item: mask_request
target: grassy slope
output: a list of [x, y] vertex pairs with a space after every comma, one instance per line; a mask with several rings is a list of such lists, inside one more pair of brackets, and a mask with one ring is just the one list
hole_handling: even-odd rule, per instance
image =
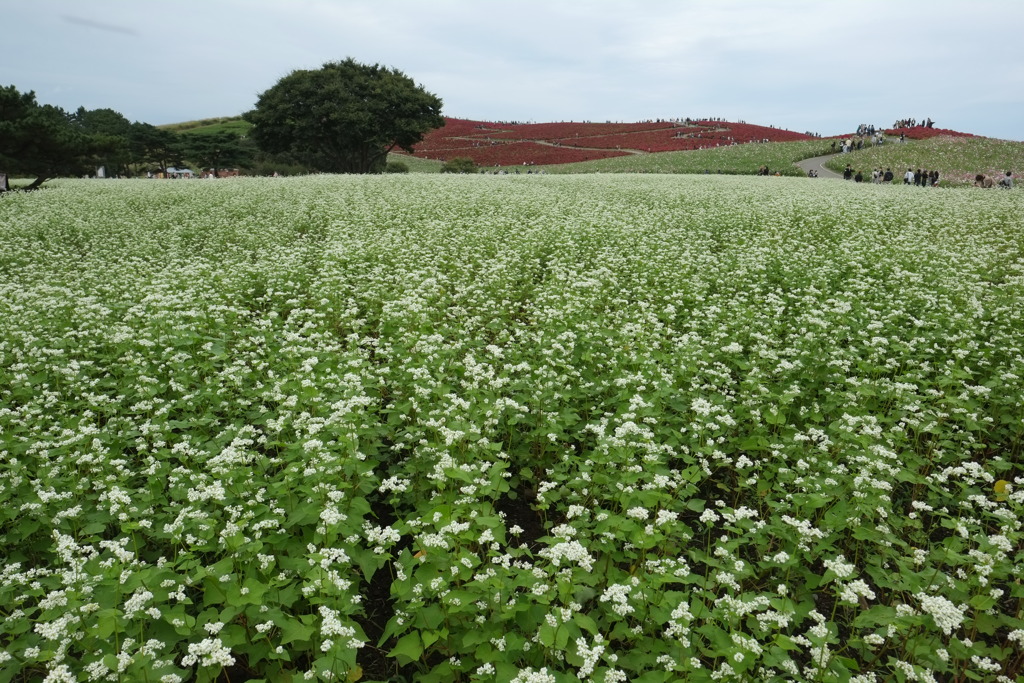
[[793, 165], [796, 161], [830, 152], [832, 142], [825, 140], [809, 140], [794, 142], [772, 143], [752, 143], [711, 149], [636, 155], [584, 162], [542, 167], [546, 173], [619, 173], [623, 172], [646, 173], [696, 173], [755, 174], [762, 165], [767, 165], [772, 173], [778, 171], [785, 175], [802, 175], [801, 171]]
[[[739, 145], [712, 149], [635, 155], [568, 164], [530, 167], [532, 171], [542, 170], [547, 173], [611, 173], [754, 174], [763, 164], [785, 175], [803, 175], [794, 165], [795, 161], [831, 152], [830, 140], [810, 140], [795, 142]], [[936, 169], [947, 184], [969, 184], [977, 173], [1002, 175], [1008, 169], [1017, 173], [1024, 169], [1024, 143], [984, 138], [937, 138], [875, 147], [835, 158], [828, 166], [840, 172], [847, 162], [864, 171], [877, 167], [889, 167], [896, 171], [910, 167]], [[251, 126], [239, 117], [221, 117], [166, 125], [162, 128], [185, 134], [230, 131], [245, 135]], [[438, 173], [442, 162], [392, 154], [388, 159], [406, 163], [413, 173]]]
[[252, 125], [239, 117], [219, 117], [165, 125], [158, 127], [177, 133], [187, 134], [200, 133], [233, 132], [243, 136], [247, 134]]
[[392, 153], [388, 155], [388, 162], [394, 161], [403, 163], [407, 165], [411, 173], [439, 173], [443, 162], [436, 160], [416, 158], [406, 154], [398, 154]]
[[891, 168], [898, 178], [909, 167], [940, 171], [940, 184], [943, 180], [948, 184], [972, 184], [976, 174], [981, 173], [1001, 176], [1007, 169], [1019, 174], [1024, 168], [1024, 143], [986, 138], [935, 137], [927, 140], [893, 143], [871, 148], [837, 157], [829, 162], [828, 167], [840, 172], [848, 162], [852, 167], [869, 173], [873, 167]]
[[[830, 142], [822, 139], [796, 142], [758, 144], [746, 144], [712, 149], [635, 155], [583, 162], [543, 166], [520, 167], [520, 172], [542, 170], [546, 173], [568, 174], [583, 173], [662, 173], [703, 174], [708, 171], [713, 174], [755, 174], [762, 165], [767, 165], [773, 174], [777, 169], [783, 175], [802, 175], [801, 171], [793, 165], [796, 161], [830, 152]], [[404, 155], [391, 155], [390, 159], [408, 163], [411, 172], [438, 172], [442, 163], [438, 161], [417, 159]], [[509, 172], [515, 172], [516, 167], [508, 167]]]

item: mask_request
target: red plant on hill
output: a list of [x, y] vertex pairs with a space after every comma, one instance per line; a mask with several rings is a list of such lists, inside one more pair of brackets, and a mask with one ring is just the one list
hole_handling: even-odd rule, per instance
[[558, 139], [552, 142], [569, 147], [637, 150], [649, 152], [676, 151], [718, 146], [724, 143], [720, 140], [702, 137], [704, 129], [698, 128], [679, 128], [673, 129], [584, 137], [578, 137]]
[[611, 124], [566, 122], [533, 124], [518, 124], [507, 127], [505, 131], [492, 137], [525, 140], [551, 140], [573, 138], [587, 138], [596, 136], [657, 130], [669, 130], [678, 126], [674, 122], [657, 122], [622, 124]]
[[531, 124], [509, 124], [446, 118], [446, 125], [427, 134], [414, 149], [415, 156], [444, 160], [459, 156], [469, 157], [481, 165], [553, 164], [623, 155], [622, 149], [646, 152], [681, 151], [752, 142], [802, 140], [811, 137], [805, 134], [750, 124], [713, 121], [694, 122], [654, 121], [635, 123], [594, 123], [566, 122]]
[[954, 137], [977, 137], [971, 134], [945, 129], [933, 128], [922, 126], [888, 129], [884, 131], [887, 135], [894, 136], [898, 136], [902, 134], [911, 139], [926, 139], [942, 135]]
[[[709, 136], [717, 135], [738, 142], [754, 142], [758, 141], [779, 142], [785, 142], [812, 139], [808, 134], [776, 128], [743, 123], [720, 122], [704, 121], [696, 124], [716, 129]], [[703, 137], [709, 137], [708, 133]]]
[[526, 141], [517, 141], [500, 144], [475, 147], [436, 149], [423, 153], [417, 148], [415, 156], [445, 161], [457, 157], [468, 157], [481, 166], [507, 166], [511, 167], [538, 164], [542, 165], [559, 164], [621, 156], [629, 153], [613, 150], [588, 150], [559, 147]]

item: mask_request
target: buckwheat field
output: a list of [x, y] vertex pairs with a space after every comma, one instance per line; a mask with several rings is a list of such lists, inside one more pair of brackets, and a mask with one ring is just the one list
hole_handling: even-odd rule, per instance
[[917, 189], [805, 179], [710, 176], [408, 176], [220, 180], [216, 181], [63, 181], [44, 191], [0, 196], [0, 681], [513, 681], [517, 683], [722, 681], [1024, 681], [1024, 195], [1020, 191]]

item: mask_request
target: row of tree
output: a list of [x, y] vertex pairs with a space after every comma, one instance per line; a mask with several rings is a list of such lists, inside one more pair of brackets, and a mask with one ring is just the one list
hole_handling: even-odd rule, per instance
[[38, 103], [33, 91], [21, 93], [14, 85], [0, 88], [0, 170], [9, 174], [36, 178], [26, 189], [34, 189], [51, 177], [92, 175], [102, 166], [108, 175], [127, 176], [183, 164], [185, 159], [215, 170], [230, 165], [249, 163], [255, 158], [255, 146], [232, 132], [199, 133], [182, 135], [141, 122], [132, 122], [113, 109], [86, 110], [83, 106], [70, 113], [57, 106]]
[[409, 151], [431, 130], [444, 125], [440, 99], [419, 86], [402, 72], [378, 65], [363, 65], [350, 58], [340, 62], [331, 62], [316, 70], [296, 70], [260, 95], [255, 108], [243, 116], [252, 126], [246, 138], [229, 131], [179, 134], [145, 123], [131, 122], [112, 109], [66, 111], [56, 106], [37, 103], [34, 92], [19, 92], [15, 86], [0, 87], [0, 172], [35, 177], [28, 189], [34, 189], [50, 177], [90, 175], [102, 166], [109, 175], [127, 176], [180, 165], [186, 159], [214, 172], [228, 166], [256, 168], [276, 163], [311, 171], [350, 173], [371, 173], [385, 171], [388, 153], [397, 147]]

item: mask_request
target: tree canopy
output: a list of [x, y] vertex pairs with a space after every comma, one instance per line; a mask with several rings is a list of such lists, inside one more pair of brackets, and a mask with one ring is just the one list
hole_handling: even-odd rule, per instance
[[13, 86], [0, 87], [0, 167], [4, 172], [37, 176], [27, 189], [34, 189], [48, 178], [66, 175], [76, 175], [91, 170], [96, 159], [110, 141], [103, 136], [90, 135], [73, 123], [71, 117], [60, 107], [37, 104], [34, 92], [21, 93]]
[[80, 106], [75, 112], [68, 117], [71, 123], [92, 138], [97, 148], [97, 156], [94, 162], [97, 167], [103, 166], [113, 175], [127, 174], [128, 166], [132, 159], [129, 141], [132, 131], [132, 123], [117, 111], [107, 108], [88, 110]]
[[378, 65], [363, 65], [350, 58], [340, 62], [330, 62], [317, 70], [295, 70], [259, 96], [255, 109], [245, 114], [245, 119], [254, 125], [250, 135], [263, 152], [286, 153], [316, 170], [327, 172], [358, 173], [378, 172], [384, 169], [388, 152], [397, 147], [409, 151], [429, 131], [444, 125], [441, 99], [425, 90], [400, 71]]
[[[91, 173], [103, 165], [111, 175], [130, 175], [141, 166], [154, 163], [164, 168], [171, 164], [180, 164], [185, 150], [181, 136], [146, 123], [131, 122], [117, 111], [107, 108], [90, 110], [80, 107], [71, 114], [56, 106], [38, 104], [34, 91], [20, 92], [14, 85], [0, 87], [0, 172], [10, 175], [35, 176], [35, 180], [25, 189], [34, 189], [50, 178]], [[202, 150], [202, 156], [207, 159], [211, 154], [219, 161], [229, 157], [223, 150], [210, 152], [206, 145]], [[194, 145], [198, 157], [202, 145]], [[230, 163], [236, 163], [235, 156], [230, 158]]]
[[185, 156], [199, 163], [205, 168], [210, 168], [216, 177], [219, 170], [228, 166], [240, 165], [250, 160], [249, 150], [245, 148], [239, 135], [228, 131], [209, 133], [196, 133], [185, 137], [183, 144]]
[[172, 165], [181, 165], [183, 154], [181, 136], [167, 130], [159, 128], [147, 123], [133, 122], [128, 138], [132, 163], [138, 165], [155, 164], [162, 169]]

